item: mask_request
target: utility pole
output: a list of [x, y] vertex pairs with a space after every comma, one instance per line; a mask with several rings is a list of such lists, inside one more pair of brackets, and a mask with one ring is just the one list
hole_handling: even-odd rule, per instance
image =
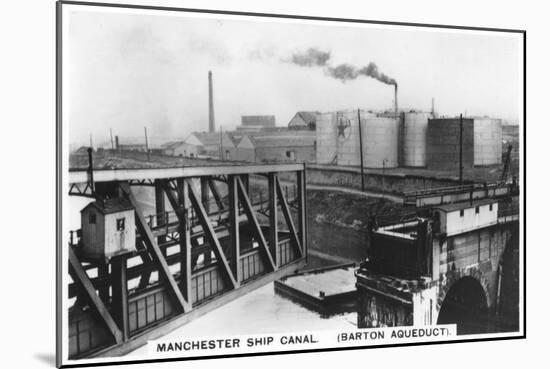
[[[88, 182], [90, 186], [92, 194], [95, 195], [95, 187], [93, 175], [93, 148], [91, 147], [87, 149], [88, 157], [88, 162], [89, 160], [88, 167]], [[91, 139], [91, 134], [90, 137]]]
[[361, 178], [361, 188], [363, 192], [365, 191], [364, 182], [364, 173], [363, 152], [362, 134], [361, 119], [360, 110], [359, 108], [357, 112], [358, 116], [359, 135], [360, 153], [360, 158]]
[[93, 143], [92, 138], [92, 134], [91, 131], [89, 135], [90, 143], [90, 147], [92, 150], [93, 152]]
[[150, 153], [148, 143], [147, 128], [145, 127], [144, 126], [145, 138], [146, 149], [148, 161], [150, 161]]
[[114, 152], [114, 143], [113, 139], [112, 128], [110, 128], [110, 134], [111, 144], [113, 152]]
[[385, 184], [385, 167], [387, 160], [388, 159], [384, 158], [382, 164], [382, 198], [384, 198]]
[[220, 159], [223, 160], [224, 160], [223, 153], [224, 153], [223, 148], [223, 140], [222, 127], [220, 124]]
[[459, 123], [459, 182], [462, 187], [463, 184], [463, 116], [464, 115], [460, 114]]

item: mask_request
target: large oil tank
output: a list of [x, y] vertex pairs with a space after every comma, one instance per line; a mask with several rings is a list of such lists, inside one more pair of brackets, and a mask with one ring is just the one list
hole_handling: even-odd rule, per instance
[[502, 127], [500, 119], [482, 118], [474, 118], [474, 166], [480, 166], [501, 164], [502, 158]]
[[368, 116], [373, 116], [369, 113], [364, 111], [359, 112], [358, 110], [346, 110], [337, 112], [337, 124], [338, 164], [348, 166], [360, 166], [360, 144], [358, 118], [360, 113], [362, 122]]
[[[427, 165], [430, 169], [441, 170], [454, 170], [458, 169], [460, 161], [460, 118], [439, 118], [437, 119], [429, 119], [427, 133], [427, 149], [426, 151]], [[464, 168], [472, 168], [474, 159], [473, 119], [469, 118], [463, 118], [462, 131], [462, 164]]]
[[382, 117], [368, 116], [365, 118], [361, 117], [362, 123], [363, 153], [364, 166], [368, 168], [393, 168], [398, 167], [398, 143], [399, 119], [387, 117]]
[[407, 167], [424, 167], [427, 165], [426, 156], [426, 139], [427, 135], [428, 119], [432, 117], [431, 113], [423, 112], [409, 112], [404, 114], [403, 129], [403, 165]]
[[321, 113], [316, 115], [316, 162], [320, 164], [337, 164], [337, 121], [335, 113]]

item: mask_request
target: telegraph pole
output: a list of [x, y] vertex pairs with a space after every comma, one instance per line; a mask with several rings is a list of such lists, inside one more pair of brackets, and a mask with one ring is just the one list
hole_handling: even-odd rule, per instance
[[148, 161], [150, 161], [150, 153], [148, 143], [147, 128], [145, 127], [144, 126], [145, 138], [146, 149]]
[[114, 143], [113, 139], [112, 128], [110, 128], [110, 134], [111, 144], [113, 152], [114, 152]]
[[463, 184], [463, 116], [464, 115], [460, 114], [459, 123], [459, 182], [462, 187]]
[[361, 188], [363, 192], [365, 191], [364, 182], [364, 172], [363, 153], [362, 132], [361, 121], [360, 110], [359, 108], [357, 112], [358, 116], [359, 134], [360, 154], [360, 159], [361, 179]]

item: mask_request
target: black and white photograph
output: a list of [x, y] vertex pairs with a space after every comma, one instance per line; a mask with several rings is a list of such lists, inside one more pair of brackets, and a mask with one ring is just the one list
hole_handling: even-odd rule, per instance
[[57, 6], [57, 192], [58, 196], [57, 291], [57, 366], [74, 366], [325, 351], [344, 349], [525, 338], [525, 30], [402, 23], [379, 20], [324, 18], [312, 14], [288, 15], [132, 5], [115, 5], [58, 1]]

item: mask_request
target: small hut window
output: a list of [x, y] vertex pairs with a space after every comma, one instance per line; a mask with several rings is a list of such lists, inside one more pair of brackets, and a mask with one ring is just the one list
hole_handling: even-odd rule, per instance
[[116, 223], [117, 231], [123, 231], [125, 228], [125, 218], [120, 218], [116, 220]]
[[475, 211], [476, 214], [479, 214], [479, 206], [476, 206]]
[[464, 210], [462, 210], [464, 209], [460, 210], [460, 217], [463, 217], [464, 215]]
[[96, 214], [94, 213], [90, 213], [89, 216], [89, 224], [96, 224]]

